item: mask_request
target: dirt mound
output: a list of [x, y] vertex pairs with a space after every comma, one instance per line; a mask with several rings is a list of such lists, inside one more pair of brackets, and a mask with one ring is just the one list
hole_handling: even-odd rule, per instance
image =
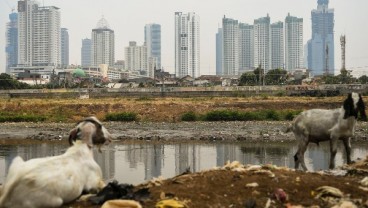
[[[134, 188], [137, 190], [148, 188], [150, 193], [150, 198], [141, 201], [142, 207], [154, 207], [160, 201], [167, 199], [174, 199], [182, 202], [188, 207], [281, 207], [348, 207], [368, 207], [368, 182], [363, 183], [362, 181], [368, 181], [367, 175], [357, 174], [348, 171], [348, 175], [336, 175], [336, 171], [315, 172], [309, 173], [287, 168], [270, 165], [258, 166], [260, 165], [242, 165], [235, 161], [220, 168], [194, 173], [184, 173], [175, 177], [167, 179], [154, 179], [146, 183], [138, 185]], [[358, 162], [354, 165], [345, 167], [345, 169], [352, 170], [356, 168], [368, 170], [368, 156], [367, 159]], [[101, 207], [99, 206], [94, 206], [85, 202], [78, 202], [68, 207]], [[342, 169], [338, 173], [346, 173]]]

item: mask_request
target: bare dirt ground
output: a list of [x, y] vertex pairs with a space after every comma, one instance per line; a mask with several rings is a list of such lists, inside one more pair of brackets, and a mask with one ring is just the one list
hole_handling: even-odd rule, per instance
[[[69, 131], [78, 119], [91, 115], [97, 115], [100, 119], [108, 112], [125, 111], [138, 113], [140, 122], [127, 123], [113, 122], [104, 122], [104, 124], [117, 140], [128, 142], [145, 141], [149, 140], [159, 142], [204, 140], [229, 141], [248, 140], [253, 141], [262, 140], [294, 140], [293, 134], [284, 134], [283, 131], [290, 122], [179, 122], [180, 115], [191, 110], [201, 113], [216, 109], [234, 109], [247, 111], [262, 109], [293, 109], [300, 110], [314, 108], [336, 108], [341, 106], [344, 97], [324, 98], [292, 98], [288, 97], [274, 98], [211, 98], [181, 99], [171, 98], [148, 100], [129, 99], [123, 101], [118, 99], [90, 101], [79, 101], [72, 103], [65, 101], [53, 101], [37, 106], [37, 102], [18, 101], [0, 102], [4, 111], [18, 105], [32, 107], [36, 110], [52, 108], [59, 105], [58, 111], [74, 112], [68, 122], [22, 123], [4, 123], [0, 125], [0, 144], [17, 144], [27, 142], [65, 142]], [[328, 171], [315, 173], [304, 172], [267, 165], [260, 167], [233, 163], [217, 169], [194, 173], [190, 173], [164, 180], [154, 180], [136, 186], [135, 189], [149, 188], [150, 197], [140, 202], [145, 207], [154, 207], [158, 201], [168, 198], [173, 198], [186, 203], [186, 207], [196, 208], [201, 207], [298, 207], [357, 207], [368, 207], [368, 184], [361, 181], [368, 176], [368, 159], [357, 161], [354, 165], [344, 167], [345, 171], [339, 171], [339, 176]], [[359, 122], [356, 131], [358, 141], [367, 140], [367, 122]], [[102, 207], [85, 202], [76, 202], [65, 207]], [[318, 188], [324, 186], [333, 187], [339, 189], [325, 188], [321, 192]]]

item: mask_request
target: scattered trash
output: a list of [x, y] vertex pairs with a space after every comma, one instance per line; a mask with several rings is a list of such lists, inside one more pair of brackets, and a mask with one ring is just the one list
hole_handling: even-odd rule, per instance
[[338, 204], [332, 207], [333, 208], [357, 208], [357, 206], [353, 203], [349, 201], [343, 201]]
[[174, 199], [166, 199], [161, 201], [156, 204], [155, 208], [190, 208], [185, 204], [187, 203]]
[[109, 200], [118, 199], [131, 199], [139, 201], [143, 200], [149, 197], [149, 192], [147, 188], [138, 190], [139, 191], [134, 192], [133, 187], [134, 189], [133, 185], [129, 184], [120, 184], [115, 180], [106, 185], [106, 187], [99, 192], [96, 196], [89, 197], [89, 201], [94, 204], [102, 204], [105, 202]]
[[252, 198], [247, 200], [246, 200], [245, 204], [245, 208], [256, 208], [257, 207], [256, 200]]
[[109, 200], [111, 201], [106, 201], [102, 206], [101, 208], [142, 208], [142, 207], [139, 202], [137, 202], [133, 200]]
[[273, 195], [272, 199], [273, 198], [283, 203], [287, 201], [288, 200], [288, 196], [284, 190], [280, 188], [279, 188], [275, 190], [273, 194]]
[[317, 199], [323, 197], [329, 196], [338, 198], [342, 198], [343, 197], [343, 193], [338, 189], [334, 187], [328, 186], [322, 186], [316, 189], [317, 194], [318, 193], [315, 198]]
[[254, 171], [262, 169], [262, 166], [258, 165], [253, 165], [248, 167], [247, 166], [246, 171]]
[[269, 198], [268, 199], [266, 203], [265, 208], [269, 208], [271, 205], [272, 200]]
[[368, 177], [363, 178], [360, 182], [360, 184], [364, 186], [368, 186]]
[[250, 183], [246, 184], [246, 187], [249, 188], [254, 188], [259, 186], [259, 184], [255, 182], [254, 183]]

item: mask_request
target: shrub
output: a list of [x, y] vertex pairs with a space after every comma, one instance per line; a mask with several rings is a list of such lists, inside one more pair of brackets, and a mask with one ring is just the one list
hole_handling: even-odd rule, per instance
[[300, 110], [298, 111], [287, 111], [285, 114], [284, 118], [285, 120], [292, 121], [295, 117], [297, 115], [301, 112]]
[[105, 120], [110, 121], [122, 121], [126, 122], [135, 121], [137, 120], [137, 114], [132, 112], [123, 112], [121, 113], [110, 113], [105, 116]]
[[267, 120], [277, 121], [281, 120], [280, 115], [279, 113], [274, 110], [270, 110], [266, 111], [266, 116], [265, 116]]
[[205, 116], [205, 120], [208, 121], [233, 121], [240, 120], [241, 117], [238, 111], [222, 110], [215, 110], [217, 111], [212, 111], [208, 112]]
[[187, 112], [182, 115], [181, 118], [182, 121], [196, 121], [197, 119], [197, 114], [196, 116], [195, 112], [191, 111], [189, 112]]

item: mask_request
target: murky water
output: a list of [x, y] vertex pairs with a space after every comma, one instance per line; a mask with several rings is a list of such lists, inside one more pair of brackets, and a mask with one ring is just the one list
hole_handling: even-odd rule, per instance
[[[223, 166], [226, 161], [232, 161], [237, 160], [244, 164], [274, 164], [280, 166], [294, 167], [293, 157], [297, 148], [295, 142], [270, 142], [248, 143], [244, 143], [220, 143], [194, 144], [188, 143], [164, 145], [166, 144], [155, 145], [150, 143], [142, 144], [121, 144], [115, 143], [104, 149], [102, 153], [95, 152], [95, 159], [101, 167], [106, 180], [116, 179], [122, 183], [129, 183], [136, 184], [161, 176], [165, 178], [172, 177], [183, 172], [188, 168], [192, 171], [198, 171], [211, 168], [217, 166]], [[18, 155], [27, 160], [34, 158], [63, 154], [68, 146], [57, 144], [44, 144], [40, 145], [28, 145], [8, 146], [0, 145], [0, 184], [4, 181], [9, 166], [13, 158]], [[307, 165], [310, 170], [328, 169], [329, 153], [329, 143], [321, 143], [320, 146], [311, 143], [305, 155]], [[352, 143], [352, 157], [355, 161], [358, 158], [365, 158], [368, 153], [368, 142]], [[339, 142], [339, 148], [336, 158], [336, 165], [341, 165], [346, 162], [345, 153], [342, 144]]]

